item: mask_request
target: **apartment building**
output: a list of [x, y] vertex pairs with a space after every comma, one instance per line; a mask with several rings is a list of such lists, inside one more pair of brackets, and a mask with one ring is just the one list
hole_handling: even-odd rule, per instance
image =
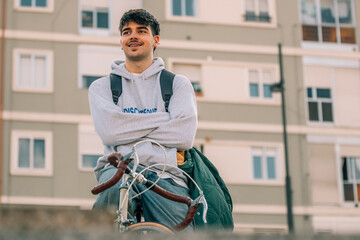
[[271, 85], [279, 81], [280, 75], [277, 44], [282, 43], [284, 72], [289, 161], [292, 190], [295, 232], [357, 233], [360, 222], [359, 197], [360, 165], [360, 77], [358, 31], [360, 4], [354, 0], [106, 0], [22, 0], [2, 1], [1, 8], [4, 28], [1, 32], [3, 67], [1, 98], [3, 102], [2, 116], [1, 189], [1, 205], [43, 206], [62, 206], [90, 209], [95, 198], [89, 190], [96, 183], [92, 170], [103, 150], [101, 142], [94, 131], [87, 101], [88, 88], [92, 81], [109, 73], [111, 61], [125, 59], [119, 45], [118, 23], [122, 13], [131, 8], [145, 8], [157, 17], [161, 25], [161, 40], [155, 54], [163, 58], [168, 69], [178, 74], [186, 75], [191, 81], [197, 96], [199, 119], [196, 143], [216, 166], [230, 189], [234, 203], [235, 232], [287, 232], [285, 188], [285, 165], [280, 93], [271, 92]]

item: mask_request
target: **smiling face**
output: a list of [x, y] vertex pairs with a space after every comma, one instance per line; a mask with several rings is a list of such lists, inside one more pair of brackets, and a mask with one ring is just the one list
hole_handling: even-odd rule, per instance
[[131, 21], [121, 29], [121, 38], [120, 43], [127, 59], [131, 61], [135, 61], [137, 62], [151, 59], [152, 62], [153, 57], [153, 53], [154, 47], [158, 46], [159, 40], [159, 36], [157, 35], [153, 36], [152, 31], [150, 26], [142, 25], [132, 21]]

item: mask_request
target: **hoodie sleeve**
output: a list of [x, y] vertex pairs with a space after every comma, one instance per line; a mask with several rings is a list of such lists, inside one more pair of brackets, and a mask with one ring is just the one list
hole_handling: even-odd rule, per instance
[[152, 114], [131, 114], [123, 113], [120, 107], [113, 103], [109, 80], [107, 76], [92, 83], [89, 89], [89, 104], [94, 126], [104, 145], [108, 145], [112, 146], [119, 145], [128, 144], [146, 136], [163, 124], [169, 121], [169, 115], [164, 112], [160, 112]]
[[176, 75], [173, 86], [173, 94], [170, 101], [169, 108], [169, 113], [170, 119], [164, 123], [160, 124], [160, 126], [147, 135], [146, 138], [158, 141], [161, 144], [167, 147], [172, 147], [176, 148], [180, 151], [190, 149], [193, 145], [194, 140], [197, 127], [197, 108], [195, 94], [190, 81], [185, 76]]

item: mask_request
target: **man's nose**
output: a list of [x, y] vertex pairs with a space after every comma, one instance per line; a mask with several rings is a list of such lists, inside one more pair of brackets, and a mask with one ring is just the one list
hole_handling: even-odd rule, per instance
[[138, 34], [135, 32], [136, 33], [131, 33], [130, 35], [130, 39], [135, 39], [133, 38], [137, 39], [138, 38]]

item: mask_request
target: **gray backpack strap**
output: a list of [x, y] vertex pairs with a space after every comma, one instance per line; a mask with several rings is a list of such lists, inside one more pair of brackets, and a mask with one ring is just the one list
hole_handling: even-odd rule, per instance
[[112, 94], [113, 101], [115, 105], [117, 105], [120, 95], [121, 97], [122, 91], [122, 80], [121, 76], [111, 73], [110, 76], [110, 82]]
[[171, 72], [164, 69], [165, 70], [162, 70], [160, 77], [160, 83], [162, 95], [162, 97], [165, 103], [165, 108], [166, 112], [168, 112], [168, 108], [169, 106], [170, 100], [173, 94], [173, 82], [175, 75], [176, 74], [171, 73]]

